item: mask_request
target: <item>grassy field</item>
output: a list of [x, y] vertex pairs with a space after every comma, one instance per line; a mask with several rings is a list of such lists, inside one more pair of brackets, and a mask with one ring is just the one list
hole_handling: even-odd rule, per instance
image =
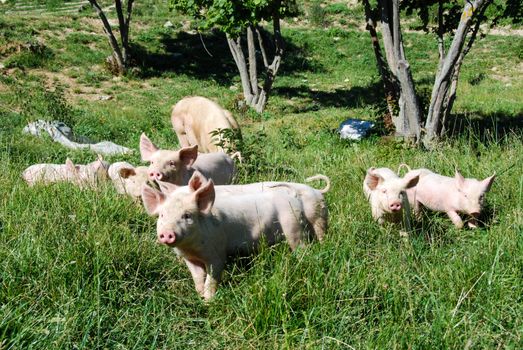
[[[97, 20], [90, 11], [74, 16], [0, 17], [0, 96], [0, 349], [253, 349], [468, 348], [523, 348], [523, 40], [516, 36], [487, 36], [479, 41], [465, 60], [455, 110], [455, 129], [464, 130], [431, 153], [374, 135], [359, 143], [340, 141], [335, 131], [340, 122], [350, 117], [374, 120], [380, 116], [384, 107], [368, 34], [347, 22], [324, 28], [301, 22], [286, 24], [283, 31], [288, 50], [267, 109], [262, 115], [233, 109], [241, 87], [223, 36], [213, 32], [200, 35], [182, 30], [187, 20], [166, 12], [164, 1], [151, 1], [137, 6], [130, 33], [140, 68], [123, 78], [111, 77], [102, 64], [110, 49]], [[331, 223], [325, 241], [291, 252], [285, 244], [265, 248], [255, 257], [230, 262], [215, 299], [206, 305], [196, 294], [188, 269], [169, 249], [156, 243], [155, 219], [149, 217], [139, 204], [117, 194], [107, 183], [98, 191], [82, 190], [67, 184], [28, 188], [19, 175], [31, 163], [63, 163], [67, 157], [80, 164], [94, 160], [95, 154], [68, 150], [50, 141], [22, 134], [22, 127], [36, 119], [61, 120], [95, 141], [110, 140], [136, 150], [131, 156], [107, 158], [139, 164], [138, 141], [142, 131], [163, 148], [176, 148], [178, 142], [169, 122], [170, 106], [186, 95], [204, 95], [232, 110], [241, 125], [250, 157], [236, 180], [239, 184], [263, 180], [301, 180], [318, 172], [330, 176], [333, 186], [327, 197]], [[372, 220], [361, 186], [365, 170], [371, 166], [388, 166], [395, 170], [400, 163], [429, 168], [449, 176], [458, 167], [466, 177], [484, 178], [497, 172], [479, 230], [456, 230], [444, 215], [426, 214], [407, 239], [400, 237], [397, 226], [380, 227]], [[437, 50], [435, 38], [417, 33], [407, 33], [407, 52], [419, 91], [430, 92]], [[168, 18], [174, 23], [174, 29], [162, 26]], [[99, 95], [112, 95], [111, 101], [98, 100]], [[23, 49], [31, 41], [36, 50]]]

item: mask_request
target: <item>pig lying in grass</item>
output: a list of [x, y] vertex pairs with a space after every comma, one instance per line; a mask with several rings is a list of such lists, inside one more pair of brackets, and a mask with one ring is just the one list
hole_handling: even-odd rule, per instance
[[196, 170], [200, 172], [207, 178], [211, 178], [215, 184], [220, 185], [231, 184], [235, 171], [235, 167], [234, 162], [231, 157], [222, 152], [198, 154], [198, 146], [184, 147], [177, 151], [165, 150], [161, 150], [156, 147], [145, 134], [142, 134], [140, 140], [140, 151], [142, 160], [150, 162], [149, 169], [149, 179], [154, 180], [168, 182], [178, 185], [186, 185], [192, 175]]
[[149, 178], [148, 176], [149, 172], [147, 167], [143, 166], [134, 167], [134, 166], [127, 162], [117, 162], [110, 165], [108, 172], [109, 178], [110, 178], [118, 193], [127, 194], [134, 198], [139, 198], [141, 195], [141, 189], [147, 182]]
[[218, 136], [212, 136], [210, 133], [218, 129], [239, 129], [238, 124], [230, 112], [222, 108], [218, 104], [207, 98], [199, 96], [182, 98], [173, 108], [171, 118], [173, 127], [178, 137], [181, 147], [187, 147], [197, 145], [200, 152], [214, 152], [223, 151], [222, 148], [216, 145], [220, 141]]
[[241, 194], [229, 193], [217, 193], [212, 180], [204, 181], [197, 175], [189, 181], [189, 186], [177, 188], [170, 193], [166, 194], [146, 186], [142, 189], [142, 197], [147, 213], [158, 217], [157, 232], [159, 242], [175, 248], [176, 252], [182, 256], [192, 275], [197, 292], [207, 300], [214, 296], [228, 255], [248, 254], [256, 250], [262, 241], [271, 245], [285, 238], [292, 250], [302, 243], [302, 233], [305, 229], [302, 202], [290, 191], [284, 187], [268, 191]]
[[23, 179], [31, 186], [39, 182], [46, 184], [61, 182], [71, 182], [81, 187], [88, 186], [94, 186], [99, 181], [105, 180], [107, 177], [107, 170], [110, 165], [99, 156], [99, 159], [91, 163], [84, 165], [76, 165], [67, 157], [65, 164], [36, 164], [31, 166], [24, 170], [22, 174]]
[[403, 208], [408, 205], [405, 193], [406, 189], [413, 188], [418, 182], [420, 176], [416, 173], [409, 173], [403, 178], [400, 177], [389, 168], [380, 168], [370, 167], [367, 171], [363, 184], [363, 190], [371, 205], [372, 216], [380, 224], [387, 222], [397, 223], [401, 222], [403, 214]]
[[[229, 185], [215, 186], [215, 192], [219, 195], [232, 195], [250, 194], [260, 192], [271, 191], [281, 189], [287, 190], [301, 201], [303, 207], [305, 219], [309, 229], [313, 232], [315, 237], [321, 242], [327, 229], [328, 213], [323, 194], [329, 192], [330, 186], [330, 180], [327, 176], [321, 175], [315, 175], [304, 180], [307, 182], [318, 180], [322, 180], [326, 182], [326, 187], [322, 189], [316, 189], [304, 184], [289, 182], [262, 182], [243, 185]], [[171, 193], [181, 187], [160, 181], [158, 183], [161, 191], [165, 194]], [[200, 173], [195, 171], [190, 181], [196, 181], [205, 182], [208, 180]]]
[[467, 224], [472, 228], [477, 227], [477, 219], [481, 212], [485, 195], [490, 189], [495, 178], [495, 174], [483, 180], [479, 180], [471, 178], [464, 178], [457, 170], [454, 177], [455, 178], [439, 175], [427, 169], [416, 169], [408, 172], [405, 176], [419, 175], [419, 181], [416, 187], [411, 188], [407, 190], [409, 200], [415, 212], [419, 213], [421, 206], [436, 211], [445, 212], [449, 217], [457, 228], [463, 228], [463, 221], [459, 214], [465, 214], [471, 216]]

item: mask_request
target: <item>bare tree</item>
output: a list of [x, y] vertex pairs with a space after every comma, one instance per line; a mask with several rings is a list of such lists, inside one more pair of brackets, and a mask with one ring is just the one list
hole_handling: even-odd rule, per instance
[[96, 0], [89, 0], [89, 2], [100, 18], [103, 25], [104, 31], [108, 39], [113, 52], [108, 60], [110, 65], [114, 67], [117, 74], [124, 74], [127, 70], [129, 66], [129, 30], [132, 11], [134, 0], [127, 0], [123, 5], [121, 0], [115, 0], [115, 7], [118, 19], [120, 39], [120, 44], [115, 36], [108, 19], [104, 11]]
[[[246, 30], [247, 50], [248, 54], [247, 59], [243, 53], [244, 49], [241, 39], [239, 35], [235, 38], [227, 33], [227, 40], [234, 60], [240, 74], [243, 92], [246, 104], [254, 108], [257, 112], [261, 113], [264, 109], [275, 78], [281, 63], [284, 49], [283, 44], [283, 40], [281, 36], [279, 15], [276, 11], [273, 16], [273, 36], [272, 36], [274, 51], [274, 55], [270, 65], [268, 59], [268, 50], [267, 39], [264, 39], [263, 29], [256, 25], [250, 25]], [[259, 73], [257, 65], [256, 44], [256, 40], [260, 51], [265, 75], [263, 86], [259, 86]], [[257, 40], [254, 38], [256, 33]]]
[[[367, 28], [370, 34], [379, 70], [383, 80], [386, 93], [388, 109], [395, 127], [397, 135], [404, 137], [412, 138], [417, 142], [422, 141], [426, 147], [432, 147], [434, 141], [445, 133], [444, 123], [452, 108], [456, 95], [457, 84], [462, 61], [472, 46], [477, 36], [480, 23], [484, 18], [485, 10], [493, 0], [467, 0], [462, 8], [457, 27], [453, 29], [452, 24], [444, 21], [443, 0], [421, 2], [411, 1], [415, 6], [427, 8], [435, 3], [438, 7], [438, 22], [436, 31], [438, 40], [439, 62], [426, 120], [423, 116], [410, 69], [405, 53], [400, 23], [400, 7], [399, 0], [378, 0], [377, 8], [373, 8], [368, 0], [363, 0], [367, 21]], [[385, 55], [383, 55], [376, 30], [376, 22], [380, 23], [383, 44]], [[446, 52], [444, 33], [453, 33], [451, 44]], [[425, 119], [424, 129], [422, 125], [422, 119]]]

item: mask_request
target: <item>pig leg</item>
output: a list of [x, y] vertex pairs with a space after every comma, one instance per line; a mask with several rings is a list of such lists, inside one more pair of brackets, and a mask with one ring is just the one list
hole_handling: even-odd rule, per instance
[[174, 130], [178, 137], [179, 141], [181, 147], [189, 147], [190, 145], [183, 123], [179, 118], [175, 118], [177, 119], [173, 119], [173, 126]]
[[323, 240], [327, 227], [327, 219], [328, 213], [324, 202], [322, 201], [317, 207], [311, 208], [307, 208], [307, 206], [304, 207], [306, 213], [312, 212], [315, 214], [311, 216], [313, 217], [309, 217], [312, 227], [317, 239], [321, 242]]
[[467, 223], [467, 224], [469, 228], [473, 228], [473, 229], [478, 227], [478, 225], [477, 218], [473, 216], [472, 216], [468, 222]]
[[192, 129], [193, 128], [188, 128], [188, 130], [186, 130], [186, 135], [188, 144], [191, 146], [198, 145], [199, 149], [199, 151], [205, 151], [200, 143], [199, 143], [197, 138], [196, 135]]
[[219, 282], [221, 278], [221, 274], [224, 268], [224, 261], [217, 261], [206, 265], [207, 275], [205, 280], [203, 298], [208, 301], [215, 295], [217, 288]]
[[204, 295], [205, 275], [206, 277], [205, 265], [185, 259], [184, 260], [192, 276], [195, 286], [195, 288], [202, 298]]
[[298, 246], [302, 244], [301, 236], [301, 232], [303, 228], [299, 223], [297, 219], [293, 215], [280, 221], [283, 232], [289, 245], [291, 250], [295, 250]]
[[456, 228], [461, 229], [463, 226], [463, 222], [461, 218], [456, 211], [447, 211], [446, 213], [454, 224]]

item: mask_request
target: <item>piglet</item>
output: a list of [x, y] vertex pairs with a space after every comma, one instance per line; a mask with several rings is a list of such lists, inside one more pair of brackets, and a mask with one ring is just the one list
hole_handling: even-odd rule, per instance
[[36, 164], [29, 167], [22, 172], [22, 177], [31, 187], [38, 182], [46, 184], [61, 182], [70, 182], [82, 187], [86, 185], [93, 186], [99, 181], [107, 179], [107, 171], [109, 164], [99, 157], [99, 159], [91, 163], [84, 165], [76, 165], [67, 157], [65, 164]]
[[149, 168], [149, 179], [159, 181], [169, 182], [178, 185], [186, 185], [196, 169], [203, 174], [206, 178], [210, 178], [218, 185], [225, 185], [231, 183], [235, 172], [235, 167], [233, 159], [228, 155], [222, 152], [198, 154], [198, 146], [184, 147], [177, 151], [167, 150], [159, 150], [143, 132], [140, 139], [140, 151], [142, 160], [150, 163]]
[[367, 171], [363, 184], [363, 189], [365, 194], [371, 205], [372, 216], [380, 224], [387, 222], [397, 223], [402, 221], [403, 208], [408, 204], [404, 195], [406, 190], [414, 187], [418, 183], [419, 175], [415, 173], [408, 174], [402, 179], [389, 168], [380, 168], [371, 167]]
[[[304, 181], [309, 182], [321, 180], [327, 184], [323, 189], [316, 189], [305, 184], [300, 183], [277, 181], [262, 182], [239, 185], [221, 185], [215, 186], [215, 193], [220, 196], [250, 194], [271, 191], [286, 191], [290, 194], [298, 198], [303, 206], [304, 216], [309, 229], [319, 241], [323, 240], [328, 224], [328, 210], [325, 201], [324, 194], [328, 192], [330, 188], [330, 180], [326, 175], [318, 174], [308, 178]], [[162, 181], [158, 181], [159, 188], [165, 195], [173, 192], [180, 187], [176, 185]], [[195, 181], [206, 182], [207, 180], [201, 173], [195, 171], [190, 181], [194, 183]]]
[[212, 180], [203, 182], [198, 179], [191, 178], [188, 186], [180, 187], [167, 195], [147, 186], [142, 189], [142, 198], [146, 210], [150, 215], [158, 216], [157, 233], [159, 242], [175, 248], [176, 253], [183, 258], [192, 275], [197, 292], [207, 300], [214, 296], [228, 255], [248, 254], [256, 250], [263, 241], [271, 245], [285, 238], [292, 250], [301, 244], [301, 234], [304, 229], [303, 210], [300, 200], [285, 190], [278, 190], [248, 194], [217, 194]]
[[439, 175], [427, 169], [416, 169], [407, 173], [406, 176], [417, 174], [419, 175], [419, 181], [416, 187], [407, 190], [409, 201], [413, 207], [415, 212], [419, 212], [421, 205], [435, 211], [445, 212], [449, 217], [457, 228], [463, 228], [463, 221], [459, 214], [465, 214], [471, 217], [467, 223], [470, 228], [477, 228], [477, 221], [482, 209], [485, 195], [490, 189], [495, 178], [495, 174], [481, 181], [473, 178], [464, 178], [457, 170], [454, 177], [455, 178]]

